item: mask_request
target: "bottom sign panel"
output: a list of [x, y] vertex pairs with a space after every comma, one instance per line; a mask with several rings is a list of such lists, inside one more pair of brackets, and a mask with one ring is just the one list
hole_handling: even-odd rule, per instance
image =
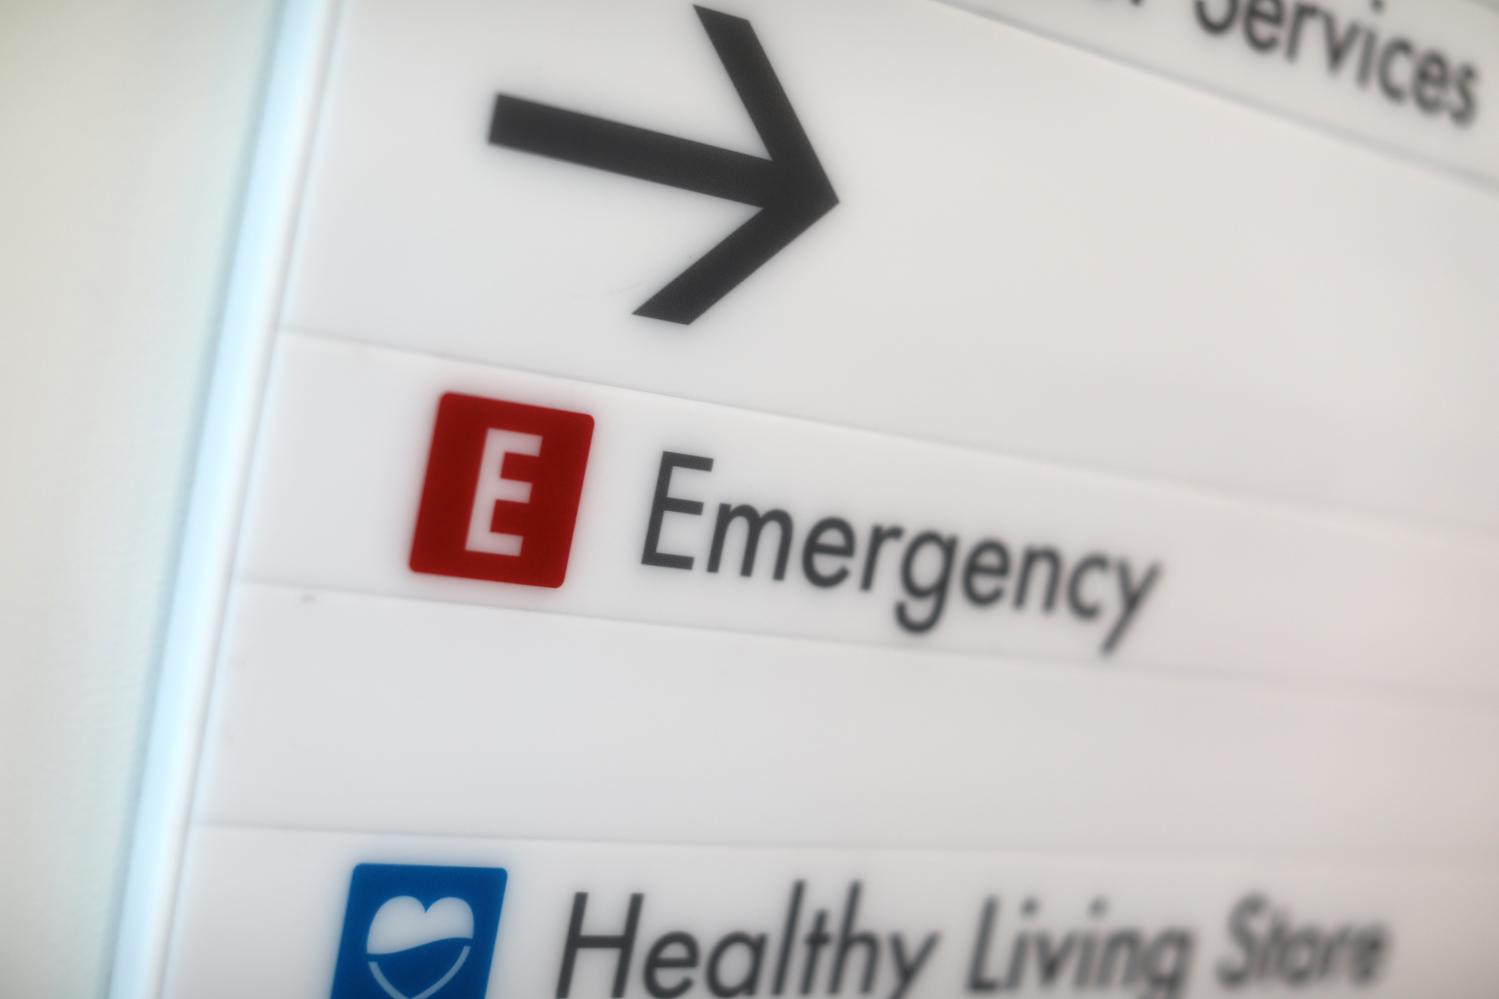
[[412, 999], [793, 996], [939, 997], [1036, 995], [1199, 996], [1268, 995], [1307, 990], [1319, 995], [1476, 996], [1499, 977], [1499, 952], [1487, 940], [1499, 918], [1499, 879], [1460, 870], [1325, 863], [1324, 858], [1094, 856], [963, 851], [843, 851], [497, 841], [198, 826], [189, 852], [167, 995], [177, 997], [331, 996]]

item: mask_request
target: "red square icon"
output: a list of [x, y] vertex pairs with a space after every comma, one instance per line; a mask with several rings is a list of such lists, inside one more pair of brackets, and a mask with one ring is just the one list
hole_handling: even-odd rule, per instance
[[546, 587], [560, 587], [565, 577], [594, 423], [590, 415], [448, 392], [440, 398], [409, 564], [417, 572]]

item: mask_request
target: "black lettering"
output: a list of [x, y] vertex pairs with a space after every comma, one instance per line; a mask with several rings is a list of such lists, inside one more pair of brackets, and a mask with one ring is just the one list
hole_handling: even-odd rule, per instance
[[1429, 114], [1437, 113], [1443, 108], [1447, 88], [1450, 82], [1450, 70], [1446, 60], [1440, 53], [1428, 52], [1420, 58], [1417, 64], [1415, 82], [1413, 89], [1416, 103], [1421, 110]]
[[1384, 961], [1389, 949], [1389, 941], [1387, 931], [1383, 926], [1376, 925], [1367, 928], [1364, 932], [1356, 936], [1350, 955], [1350, 974], [1353, 981], [1358, 984], [1369, 984], [1378, 979], [1383, 971]]
[[746, 523], [744, 554], [742, 559], [740, 576], [751, 577], [761, 532], [767, 523], [773, 523], [778, 527], [779, 545], [773, 579], [778, 581], [784, 578], [791, 550], [792, 520], [784, 510], [774, 509], [766, 511], [763, 515], [753, 506], [746, 504], [732, 507], [726, 503], [719, 505], [706, 571], [714, 573], [719, 571], [724, 545], [729, 528], [734, 520], [741, 519]]
[[[1004, 594], [1004, 587], [996, 585], [985, 592], [980, 590], [979, 581], [986, 576], [998, 580], [1003, 579], [1008, 574], [1010, 562], [1008, 550], [1001, 542], [993, 539], [981, 541], [971, 550], [965, 562], [963, 574], [963, 588], [968, 600], [979, 606], [987, 606], [1001, 599]], [[984, 557], [991, 555], [992, 559]]]
[[1249, 0], [1244, 19], [1244, 34], [1251, 47], [1262, 52], [1272, 51], [1280, 42], [1280, 29], [1283, 25], [1285, 16], [1283, 0]]
[[[1125, 928], [1113, 931], [1107, 936], [1100, 961], [1096, 984], [1100, 989], [1133, 984], [1138, 974], [1138, 966], [1143, 945], [1139, 931]], [[1120, 969], [1116, 978], [1115, 971], [1116, 958], [1120, 959]]]
[[890, 999], [902, 999], [914, 982], [921, 969], [933, 951], [939, 938], [939, 934], [931, 931], [917, 950], [908, 957], [906, 953], [904, 939], [900, 933], [891, 933], [890, 940], [893, 967], [895, 978], [895, 986], [891, 993]]
[[973, 947], [966, 985], [968, 991], [983, 993], [998, 991], [999, 980], [986, 973], [989, 951], [991, 945], [998, 900], [991, 896], [985, 900], [981, 913], [979, 925]]
[[[924, 633], [936, 625], [942, 615], [951, 576], [956, 541], [954, 537], [927, 531], [916, 536], [907, 549], [902, 563], [901, 578], [905, 592], [910, 600], [930, 599], [929, 615], [922, 621], [907, 612], [907, 600], [897, 602], [896, 617], [901, 626], [912, 633]], [[940, 570], [934, 579], [920, 584], [914, 577], [916, 564], [922, 550], [932, 545], [940, 554]]]
[[1324, 13], [1329, 72], [1335, 75], [1340, 71], [1343, 63], [1354, 48], [1361, 33], [1361, 29], [1356, 22], [1349, 22], [1339, 36], [1336, 16], [1331, 13]]
[[1192, 964], [1192, 958], [1195, 945], [1193, 935], [1185, 930], [1169, 930], [1162, 933], [1147, 947], [1143, 956], [1143, 966], [1146, 982], [1151, 988], [1150, 996], [1159, 996], [1163, 999], [1175, 999], [1182, 995]]
[[861, 590], [868, 591], [872, 587], [877, 565], [879, 550], [886, 541], [901, 538], [904, 533], [903, 528], [896, 526], [888, 527], [878, 524], [873, 526], [870, 533], [870, 541], [861, 582]]
[[1282, 945], [1280, 977], [1294, 985], [1301, 985], [1310, 981], [1317, 973], [1322, 944], [1319, 933], [1315, 928], [1304, 927], [1290, 933]]
[[1351, 926], [1344, 926], [1337, 929], [1318, 945], [1318, 951], [1312, 974], [1320, 978], [1333, 974], [1341, 973], [1335, 967], [1341, 955], [1350, 947], [1354, 932]]
[[850, 951], [857, 947], [863, 949], [866, 958], [865, 971], [860, 991], [866, 993], [872, 989], [876, 972], [880, 963], [880, 942], [874, 934], [866, 931], [854, 932], [854, 927], [862, 884], [855, 881], [849, 888], [841, 926], [835, 951], [830, 986], [830, 992], [840, 993], [845, 965]]
[[1451, 120], [1460, 126], [1466, 126], [1472, 123], [1476, 116], [1477, 106], [1474, 90], [1478, 75], [1475, 67], [1470, 64], [1466, 64], [1459, 68], [1455, 77], [1455, 91], [1459, 103], [1451, 110]]
[[[802, 560], [804, 574], [813, 585], [824, 588], [836, 586], [848, 577], [850, 570], [844, 565], [829, 573], [822, 572], [815, 562], [819, 556], [846, 558], [853, 556], [855, 549], [854, 529], [846, 520], [830, 516], [819, 521], [812, 527], [804, 543]], [[825, 533], [837, 533], [839, 540], [834, 544], [826, 544], [821, 539]]]
[[1128, 563], [1122, 559], [1116, 562], [1119, 572], [1120, 586], [1123, 603], [1120, 616], [1106, 637], [1102, 650], [1105, 654], [1112, 652], [1122, 638], [1138, 609], [1159, 577], [1162, 566], [1154, 563], [1136, 585], [1132, 578]]
[[1371, 79], [1373, 66], [1373, 56], [1379, 44], [1378, 34], [1371, 28], [1365, 27], [1360, 59], [1360, 67], [1358, 75], [1358, 82], [1360, 86], [1367, 86]]
[[1039, 930], [1034, 937], [1037, 961], [1037, 979], [1040, 984], [1049, 988], [1056, 982], [1063, 970], [1075, 944], [1076, 936], [1070, 932], [1063, 935], [1060, 941], [1055, 941], [1050, 933]]
[[817, 910], [812, 921], [812, 927], [804, 939], [807, 954], [801, 990], [802, 995], [809, 995], [813, 990], [821, 949], [831, 941], [831, 937], [826, 931], [826, 920], [827, 914], [825, 910]]
[[630, 895], [625, 929], [620, 935], [583, 935], [582, 928], [588, 897], [588, 892], [577, 892], [574, 898], [557, 989], [557, 999], [568, 999], [573, 971], [578, 951], [584, 949], [618, 950], [612, 996], [618, 999], [624, 995], [643, 898], [641, 892]]
[[1048, 576], [1043, 608], [1048, 614], [1054, 609], [1061, 573], [1061, 559], [1056, 549], [1048, 547], [1037, 548], [1027, 547], [1023, 552], [1019, 577], [1016, 590], [1015, 607], [1019, 609], [1024, 607], [1029, 587], [1033, 565], [1044, 564], [1048, 566]]
[[[754, 994], [757, 990], [766, 939], [763, 934], [753, 935], [743, 932], [735, 932], [727, 935], [713, 948], [706, 966], [706, 978], [711, 992], [722, 999], [729, 997]], [[743, 948], [749, 954], [749, 960], [737, 982], [724, 981], [722, 966], [724, 956], [730, 952], [731, 948]]]
[[783, 928], [772, 993], [775, 997], [782, 995], [798, 925], [804, 889], [804, 882], [799, 880], [794, 883], [786, 920]]
[[1108, 571], [1109, 559], [1100, 554], [1090, 554], [1079, 561], [1072, 571], [1067, 588], [1067, 601], [1072, 612], [1081, 619], [1090, 620], [1098, 616], [1101, 609], [1097, 603], [1085, 603], [1082, 594], [1082, 582], [1086, 574], [1093, 571]]
[[686, 468], [711, 473], [714, 459], [666, 451], [662, 455], [645, 540], [642, 564], [686, 570], [692, 570], [694, 559], [690, 556], [659, 552], [660, 536], [665, 514], [669, 512], [700, 516], [704, 507], [702, 502], [676, 498], [669, 495], [672, 474], [676, 468]]
[[1216, 973], [1220, 982], [1232, 986], [1242, 985], [1248, 981], [1253, 973], [1256, 948], [1256, 933], [1252, 923], [1254, 918], [1266, 905], [1265, 897], [1258, 895], [1249, 895], [1237, 902], [1231, 910], [1229, 920], [1229, 933], [1240, 956], [1238, 960], [1226, 959], [1219, 962], [1216, 967]]
[[1211, 15], [1209, 9], [1209, 0], [1195, 0], [1194, 7], [1197, 18], [1201, 26], [1212, 34], [1221, 35], [1232, 28], [1238, 17], [1238, 0], [1224, 0], [1225, 8], [1223, 15], [1216, 21]]
[[1410, 42], [1400, 37], [1387, 45], [1379, 59], [1379, 81], [1381, 89], [1387, 97], [1398, 103], [1403, 103], [1409, 92], [1391, 77], [1391, 68], [1396, 57], [1403, 54], [1408, 58], [1412, 56], [1413, 48]]
[[1304, 24], [1308, 20], [1322, 16], [1321, 10], [1314, 6], [1303, 3], [1297, 3], [1294, 8], [1288, 33], [1285, 54], [1288, 61], [1294, 61], [1299, 53]]
[[[695, 968], [699, 958], [698, 944], [694, 937], [684, 932], [671, 932], [659, 938], [647, 953], [643, 975], [647, 991], [657, 999], [674, 999], [690, 989], [694, 980], [690, 975], [684, 975], [673, 983], [664, 985], [660, 980], [660, 971], [665, 970], [678, 970]], [[681, 947], [680, 955], [672, 955], [667, 952], [674, 947]]]

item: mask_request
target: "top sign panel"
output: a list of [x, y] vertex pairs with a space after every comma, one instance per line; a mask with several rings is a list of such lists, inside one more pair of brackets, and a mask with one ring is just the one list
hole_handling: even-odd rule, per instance
[[293, 329], [1093, 468], [1384, 515], [1499, 527], [1499, 469], [1471, 457], [1499, 452], [1499, 301], [1490, 291], [1499, 199], [1480, 185], [950, 6], [901, 0], [727, 1], [701, 9], [681, 0], [620, 4], [573, 0], [404, 3], [352, 0], [340, 30], [282, 320]]
[[1499, 184], [1499, 90], [1499, 17], [1467, 0], [1192, 0], [1034, 3], [1029, 0], [944, 0], [952, 4], [1014, 24], [1030, 27], [1373, 144], [1418, 157], [1492, 184]]

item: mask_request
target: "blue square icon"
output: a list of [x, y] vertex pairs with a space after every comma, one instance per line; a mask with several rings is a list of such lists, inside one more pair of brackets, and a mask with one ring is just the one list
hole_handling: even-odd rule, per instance
[[457, 867], [361, 863], [353, 870], [332, 989], [332, 999], [485, 999], [507, 876], [503, 868]]

